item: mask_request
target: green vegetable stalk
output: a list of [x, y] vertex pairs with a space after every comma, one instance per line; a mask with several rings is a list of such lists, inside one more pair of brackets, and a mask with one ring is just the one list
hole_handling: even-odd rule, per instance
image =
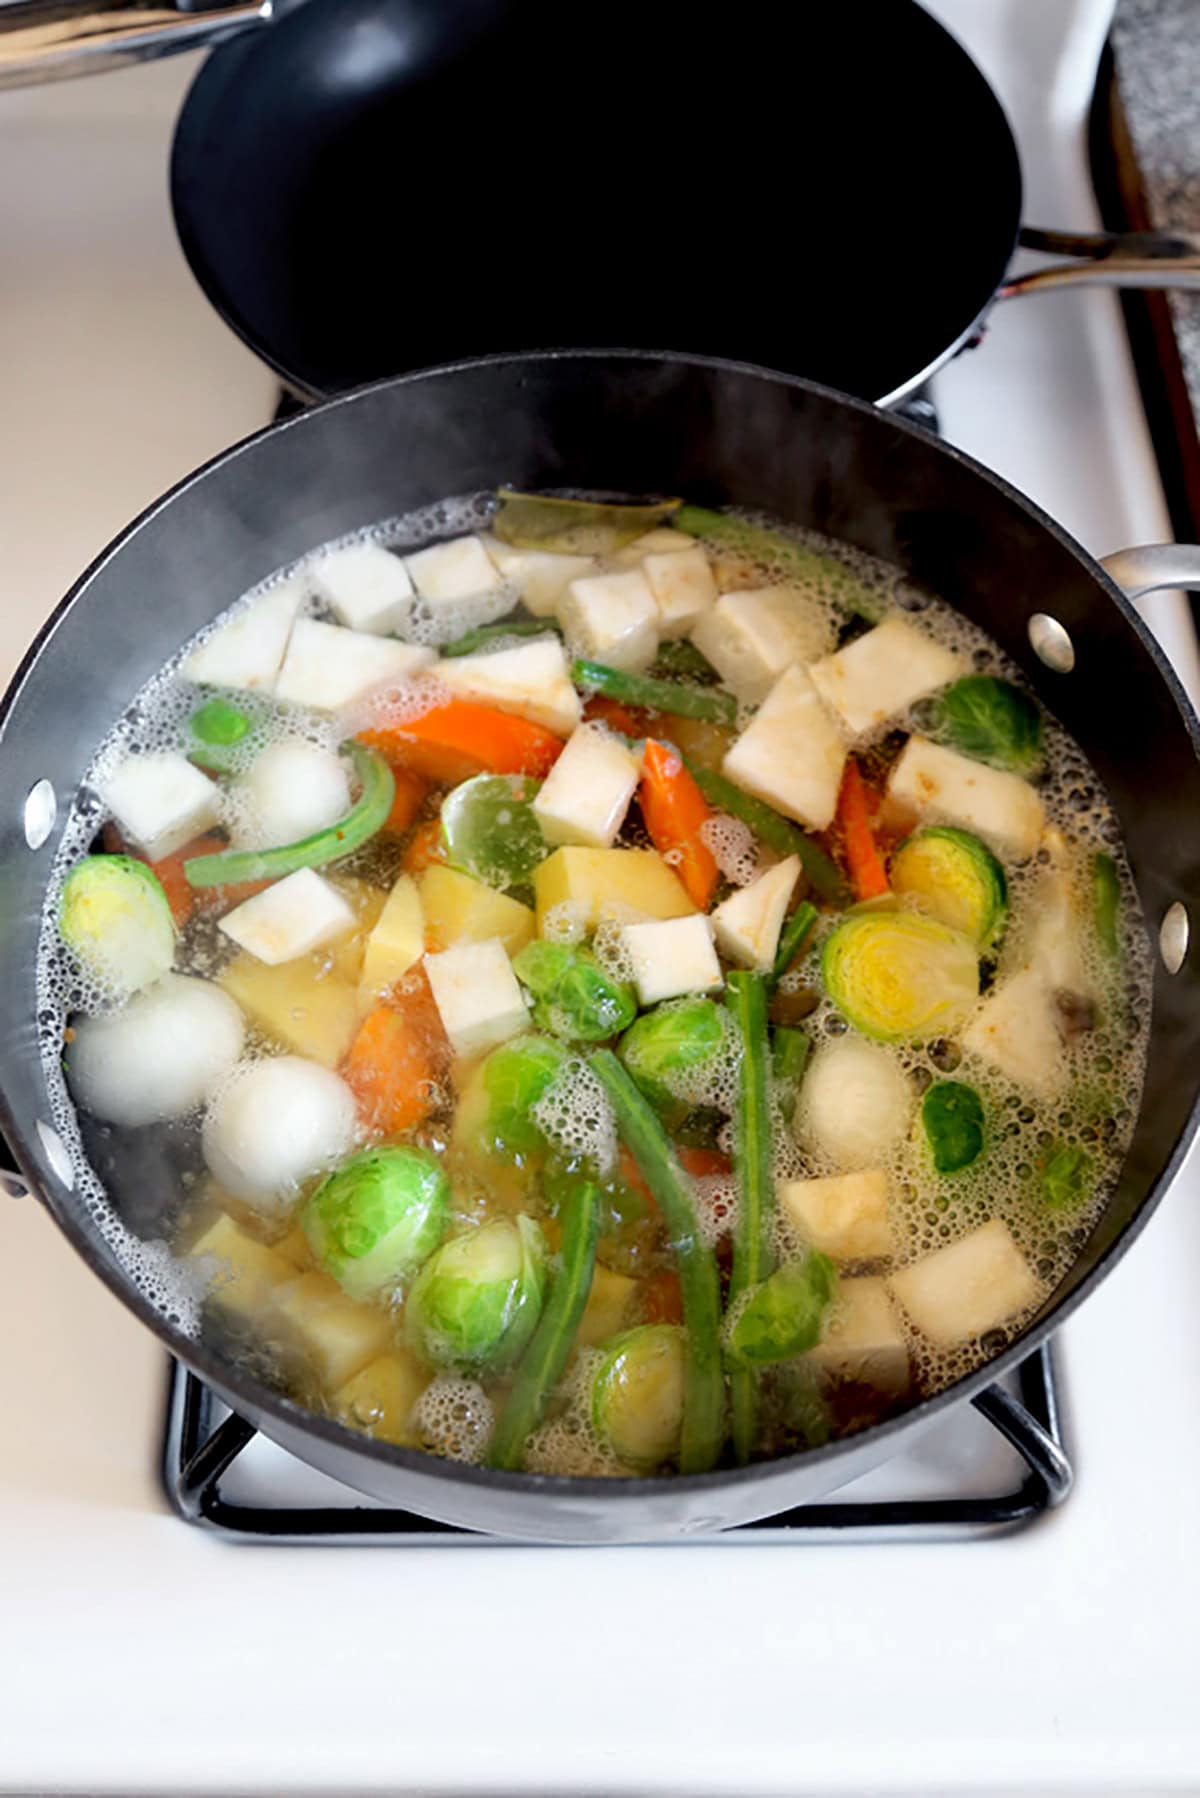
[[704, 1472], [717, 1462], [724, 1436], [724, 1385], [720, 1345], [720, 1293], [715, 1255], [702, 1237], [695, 1214], [689, 1180], [652, 1108], [611, 1051], [602, 1048], [591, 1055], [590, 1064], [612, 1103], [621, 1140], [631, 1153], [664, 1218], [675, 1255], [681, 1283], [684, 1320], [687, 1331], [684, 1414], [679, 1468], [683, 1473]]
[[719, 724], [735, 724], [737, 715], [737, 702], [734, 695], [722, 689], [698, 688], [610, 667], [592, 660], [577, 660], [572, 663], [571, 678], [576, 686], [629, 705]]
[[704, 796], [710, 804], [747, 824], [766, 844], [784, 856], [796, 853], [810, 883], [821, 897], [837, 905], [848, 903], [850, 897], [841, 872], [815, 841], [763, 802], [746, 793], [723, 775], [688, 761], [687, 766]]
[[[734, 1121], [735, 1165], [741, 1204], [734, 1236], [733, 1263], [728, 1295], [729, 1307], [766, 1278], [770, 1259], [767, 1230], [772, 1201], [770, 1116], [768, 1101], [768, 1051], [765, 984], [761, 976], [737, 970], [728, 976], [726, 1002], [741, 1039], [738, 1098]], [[752, 1368], [744, 1365], [734, 1367], [731, 1377], [733, 1443], [738, 1462], [743, 1465], [749, 1461], [757, 1433], [758, 1399], [757, 1378]]]
[[790, 1116], [811, 1051], [811, 1040], [803, 1030], [778, 1025], [772, 1032], [773, 1072], [778, 1093], [786, 1115]]
[[228, 850], [189, 859], [184, 865], [184, 875], [193, 888], [203, 888], [277, 879], [305, 867], [318, 867], [349, 854], [378, 833], [388, 815], [396, 789], [393, 774], [386, 761], [378, 753], [355, 742], [347, 746], [361, 785], [360, 798], [340, 821], [291, 844], [260, 850]]
[[514, 638], [529, 638], [550, 634], [561, 635], [561, 628], [553, 618], [518, 617], [476, 627], [441, 648], [442, 658], [455, 658], [486, 651], [495, 644]]
[[1092, 896], [1094, 925], [1101, 948], [1110, 960], [1117, 960], [1120, 950], [1120, 888], [1116, 865], [1112, 857], [1104, 852], [1097, 852], [1092, 859]]
[[688, 637], [680, 637], [661, 642], [653, 666], [657, 672], [672, 679], [699, 681], [706, 684], [718, 684], [719, 675], [707, 658]]
[[558, 1211], [563, 1231], [559, 1266], [533, 1336], [519, 1364], [514, 1383], [497, 1423], [489, 1446], [488, 1463], [494, 1467], [512, 1470], [521, 1467], [529, 1438], [541, 1423], [547, 1399], [563, 1372], [588, 1299], [593, 1276], [601, 1216], [600, 1195], [594, 1184], [583, 1181], [572, 1186]]
[[669, 522], [678, 530], [759, 562], [772, 564], [788, 575], [818, 584], [845, 613], [876, 623], [883, 615], [884, 607], [878, 596], [866, 589], [845, 564], [832, 555], [820, 553], [783, 534], [750, 523], [734, 515], [684, 504], [675, 511]]
[[765, 978], [768, 994], [773, 992], [803, 946], [817, 920], [817, 910], [809, 901], [801, 903], [785, 922], [780, 935], [775, 960], [772, 968]]

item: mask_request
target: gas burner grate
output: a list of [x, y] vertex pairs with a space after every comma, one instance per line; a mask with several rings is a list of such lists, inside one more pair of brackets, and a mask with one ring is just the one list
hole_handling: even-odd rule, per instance
[[[1016, 1489], [981, 1496], [827, 1501], [786, 1511], [714, 1537], [686, 1539], [716, 1544], [815, 1543], [976, 1538], [1021, 1528], [1067, 1498], [1073, 1472], [1066, 1454], [1052, 1356], [1048, 1343], [1034, 1352], [1018, 1368], [1011, 1388], [992, 1386], [973, 1401], [976, 1408], [1019, 1454], [1026, 1470]], [[167, 1409], [163, 1473], [168, 1499], [179, 1517], [230, 1542], [291, 1545], [394, 1546], [408, 1545], [515, 1546], [513, 1539], [488, 1536], [355, 1498], [338, 1488], [340, 1502], [294, 1505], [255, 1485], [248, 1497], [231, 1496], [222, 1483], [258, 1433], [180, 1364], [172, 1362]]]

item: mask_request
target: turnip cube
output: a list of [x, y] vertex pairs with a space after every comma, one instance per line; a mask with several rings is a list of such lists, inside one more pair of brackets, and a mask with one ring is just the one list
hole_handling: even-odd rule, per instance
[[601, 574], [572, 581], [559, 605], [559, 616], [574, 651], [584, 657], [621, 670], [643, 670], [652, 662], [657, 651], [659, 608], [647, 579], [639, 568], [627, 572]]
[[277, 699], [331, 713], [347, 705], [374, 688], [389, 682], [399, 684], [414, 677], [433, 661], [432, 650], [310, 619], [297, 620], [275, 688]]
[[194, 650], [181, 666], [184, 677], [196, 683], [238, 690], [271, 691], [283, 660], [288, 640], [307, 589], [304, 574], [299, 574], [275, 586], [242, 607]]
[[703, 549], [682, 547], [647, 555], [641, 566], [658, 606], [658, 630], [661, 638], [670, 638], [686, 635], [717, 602], [717, 589], [710, 562]]
[[160, 860], [217, 822], [217, 790], [212, 781], [176, 751], [129, 756], [100, 786], [100, 795], [125, 837], [151, 861]]
[[809, 674], [820, 695], [853, 735], [869, 731], [966, 671], [963, 660], [899, 614], [893, 614], [836, 653], [811, 665]]
[[1026, 968], [995, 986], [983, 1000], [962, 1035], [962, 1046], [1019, 1085], [1045, 1097], [1052, 1097], [1065, 1086], [1068, 1071], [1064, 1061], [1062, 1040], [1054, 1017], [1052, 994], [1038, 969]]
[[413, 589], [404, 561], [378, 543], [360, 542], [315, 558], [306, 566], [314, 592], [331, 608], [343, 625], [364, 633], [381, 634], [402, 630], [410, 614]]
[[470, 535], [436, 544], [405, 558], [405, 565], [416, 591], [424, 600], [439, 604], [451, 603], [501, 589], [502, 575], [495, 566], [479, 536]]
[[268, 966], [291, 961], [354, 929], [357, 921], [354, 910], [336, 889], [311, 868], [298, 870], [240, 904], [219, 921], [220, 931]]
[[812, 1248], [839, 1260], [874, 1259], [892, 1254], [893, 1240], [889, 1217], [887, 1174], [882, 1170], [874, 1169], [834, 1176], [790, 1181], [779, 1189], [779, 1205]]
[[810, 1353], [811, 1363], [827, 1377], [868, 1385], [883, 1393], [898, 1396], [908, 1389], [910, 1377], [908, 1348], [882, 1277], [872, 1276], [844, 1280], [840, 1283], [836, 1305], [822, 1341]]
[[723, 773], [744, 790], [811, 829], [824, 830], [833, 820], [846, 752], [841, 730], [825, 707], [803, 668], [794, 665], [782, 675], [752, 721], [724, 757]]
[[727, 959], [743, 967], [767, 971], [772, 968], [787, 907], [800, 870], [799, 858], [792, 855], [766, 871], [721, 903], [711, 915], [718, 946]]
[[506, 583], [516, 590], [527, 610], [537, 617], [553, 616], [560, 600], [570, 582], [591, 572], [595, 565], [594, 558], [557, 552], [519, 549], [486, 535], [481, 538], [489, 556]]
[[670, 553], [696, 546], [697, 538], [667, 525], [649, 530], [619, 549], [610, 559], [615, 564], [624, 567], [632, 567], [641, 564], [646, 556], [651, 554]]
[[638, 760], [620, 740], [597, 725], [584, 724], [575, 730], [533, 802], [533, 810], [549, 843], [608, 847], [619, 833], [639, 778]]
[[686, 917], [625, 925], [620, 933], [630, 960], [640, 1000], [644, 1006], [687, 993], [711, 991], [722, 986], [722, 973], [713, 944], [709, 918], [697, 913]]
[[1003, 1220], [993, 1219], [967, 1235], [890, 1276], [889, 1288], [916, 1327], [933, 1342], [945, 1346], [957, 1346], [998, 1327], [1034, 1304], [1039, 1295], [1039, 1285]]
[[763, 701], [783, 672], [795, 662], [808, 662], [828, 648], [832, 633], [826, 616], [807, 596], [789, 587], [779, 585], [726, 593], [697, 621], [691, 638], [728, 685], [745, 703], [757, 704]]
[[887, 787], [888, 797], [921, 817], [958, 826], [980, 835], [999, 852], [1024, 861], [1038, 848], [1044, 824], [1043, 805], [1036, 790], [1016, 774], [998, 770], [917, 736], [912, 736], [892, 768]]
[[467, 943], [424, 957], [424, 965], [441, 1020], [456, 1055], [464, 1058], [479, 1055], [528, 1027], [528, 1015], [524, 999], [504, 946], [495, 938], [483, 942]]
[[437, 680], [454, 694], [527, 719], [559, 735], [568, 736], [580, 721], [583, 706], [571, 680], [565, 653], [558, 639], [549, 634], [505, 649], [441, 660], [437, 668]]

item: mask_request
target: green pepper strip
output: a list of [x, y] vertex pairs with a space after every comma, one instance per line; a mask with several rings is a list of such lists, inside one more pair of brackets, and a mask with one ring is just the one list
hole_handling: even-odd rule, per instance
[[[741, 1051], [735, 1123], [735, 1166], [740, 1198], [727, 1303], [730, 1308], [769, 1275], [771, 1259], [766, 1233], [772, 1201], [770, 1116], [768, 1102], [768, 1050], [765, 982], [761, 976], [743, 970], [729, 974], [725, 1002], [741, 1039]], [[754, 1367], [736, 1366], [731, 1370], [732, 1424], [735, 1455], [741, 1466], [749, 1462], [757, 1433], [758, 1405], [758, 1376]]]
[[351, 853], [378, 832], [388, 816], [396, 788], [391, 768], [377, 752], [353, 742], [347, 746], [362, 788], [359, 799], [340, 821], [293, 843], [262, 850], [227, 850], [187, 860], [182, 870], [191, 887], [202, 888], [276, 879], [306, 867], [317, 867]]
[[814, 551], [787, 536], [751, 524], [736, 516], [684, 504], [670, 517], [669, 524], [683, 532], [760, 561], [779, 565], [798, 577], [820, 583], [842, 611], [874, 623], [882, 617], [885, 609], [879, 597], [865, 588], [848, 567], [835, 557]]
[[441, 655], [445, 658], [455, 658], [485, 650], [492, 644], [511, 638], [524, 638], [552, 634], [561, 636], [561, 628], [553, 618], [517, 618], [476, 627], [442, 648]]
[[685, 1473], [704, 1472], [715, 1466], [724, 1438], [724, 1386], [720, 1347], [720, 1290], [715, 1255], [699, 1231], [689, 1180], [652, 1108], [612, 1052], [604, 1048], [592, 1053], [589, 1064], [602, 1083], [615, 1112], [619, 1136], [634, 1159], [665, 1220], [678, 1268], [687, 1336], [684, 1414], [679, 1469]]
[[786, 921], [779, 939], [775, 960], [771, 970], [765, 977], [768, 993], [773, 993], [801, 949], [817, 920], [817, 910], [809, 901], [803, 901]]
[[576, 660], [572, 665], [571, 676], [574, 684], [623, 703], [680, 716], [727, 725], [736, 723], [737, 703], [733, 694], [723, 690], [701, 689], [609, 667], [591, 660]]
[[496, 1425], [486, 1458], [492, 1467], [513, 1470], [521, 1468], [529, 1438], [541, 1423], [547, 1399], [563, 1372], [591, 1290], [600, 1224], [600, 1191], [592, 1182], [575, 1184], [562, 1202], [560, 1214], [563, 1230], [560, 1266], [533, 1336], [518, 1366], [514, 1383]]
[[841, 872], [815, 841], [765, 803], [746, 793], [721, 774], [690, 762], [685, 763], [704, 796], [712, 805], [747, 824], [766, 844], [782, 855], [797, 854], [811, 884], [822, 897], [836, 904], [848, 903], [849, 895]]

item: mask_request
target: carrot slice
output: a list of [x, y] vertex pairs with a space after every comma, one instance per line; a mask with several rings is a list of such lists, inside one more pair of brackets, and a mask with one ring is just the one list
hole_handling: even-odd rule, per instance
[[718, 868], [712, 853], [700, 835], [701, 827], [713, 814], [695, 781], [676, 751], [650, 738], [645, 743], [640, 794], [640, 804], [646, 828], [656, 848], [669, 859], [693, 903], [701, 910], [707, 910], [718, 880]]
[[368, 1128], [389, 1137], [411, 1129], [429, 1113], [436, 1099], [436, 1082], [445, 1062], [446, 1042], [431, 994], [424, 980], [400, 987], [368, 1013], [358, 1030], [342, 1068], [343, 1076], [355, 1097], [360, 1117]]
[[428, 783], [418, 775], [407, 769], [393, 769], [395, 785], [393, 802], [381, 830], [392, 836], [403, 836], [412, 825], [429, 790]]
[[391, 763], [443, 786], [453, 784], [481, 772], [524, 774], [539, 777], [546, 775], [564, 747], [561, 739], [544, 728], [507, 713], [465, 701], [453, 700], [397, 725], [368, 729], [360, 734], [361, 741], [379, 749]]
[[857, 762], [851, 756], [846, 763], [838, 798], [836, 821], [841, 833], [846, 862], [857, 898], [862, 901], [878, 897], [890, 890], [887, 875], [873, 835], [867, 789]]

